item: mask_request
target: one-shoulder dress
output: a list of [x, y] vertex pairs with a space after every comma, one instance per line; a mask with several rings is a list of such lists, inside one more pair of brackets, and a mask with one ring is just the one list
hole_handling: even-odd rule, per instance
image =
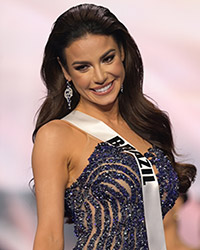
[[[65, 196], [65, 209], [70, 212], [74, 223], [74, 230], [77, 237], [77, 242], [73, 250], [81, 250], [85, 249], [90, 250], [149, 250], [148, 244], [144, 212], [142, 189], [140, 174], [135, 158], [129, 154], [124, 152], [122, 148], [114, 146], [106, 142], [100, 142], [95, 148], [88, 160], [89, 164], [85, 168], [79, 177], [70, 187], [66, 189]], [[162, 212], [163, 217], [173, 206], [178, 196], [178, 177], [168, 158], [160, 148], [153, 146], [143, 155], [150, 161], [157, 171], [156, 175], [158, 179]]]

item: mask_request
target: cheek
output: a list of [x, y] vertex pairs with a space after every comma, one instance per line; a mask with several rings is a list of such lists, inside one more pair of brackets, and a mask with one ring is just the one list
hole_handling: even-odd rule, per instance
[[88, 88], [87, 87], [89, 84], [89, 80], [87, 75], [77, 77], [79, 76], [77, 76], [73, 78], [72, 77], [72, 81], [74, 85], [74, 86], [77, 90], [79, 93], [79, 89], [80, 90], [84, 88]]
[[123, 63], [120, 61], [116, 62], [113, 66], [112, 73], [117, 76], [122, 77], [126, 76], [125, 75], [125, 71]]

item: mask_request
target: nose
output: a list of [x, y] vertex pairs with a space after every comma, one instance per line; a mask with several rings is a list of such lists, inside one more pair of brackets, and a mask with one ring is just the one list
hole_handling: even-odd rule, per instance
[[107, 74], [104, 69], [100, 66], [96, 67], [94, 69], [94, 78], [93, 78], [95, 83], [101, 85], [107, 80]]

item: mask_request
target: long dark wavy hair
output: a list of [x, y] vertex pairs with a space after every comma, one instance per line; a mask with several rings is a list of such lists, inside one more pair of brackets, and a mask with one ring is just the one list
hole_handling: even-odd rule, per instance
[[41, 69], [41, 75], [46, 86], [47, 90], [47, 96], [39, 111], [36, 126], [33, 135], [34, 138], [39, 128], [46, 123], [52, 120], [62, 118], [73, 110], [79, 102], [80, 97], [77, 91], [73, 89], [74, 94], [72, 100], [72, 109], [68, 110], [68, 106], [63, 94], [66, 85], [66, 81], [58, 61], [58, 58], [67, 71], [67, 63], [64, 54], [64, 49], [69, 46], [74, 41], [87, 34], [94, 34], [112, 36], [118, 45], [123, 47], [125, 54], [124, 66], [125, 68], [125, 77], [123, 85], [123, 94], [119, 94], [119, 110], [121, 115], [133, 131], [152, 144], [162, 149], [168, 156], [179, 177], [179, 189], [180, 193], [184, 193], [190, 186], [196, 174], [196, 167], [190, 164], [181, 164], [176, 162], [174, 157], [175, 153], [174, 144], [172, 136], [170, 121], [166, 113], [162, 111], [143, 94], [143, 65], [140, 53], [136, 44], [126, 28], [107, 8], [90, 4], [83, 4], [71, 8], [65, 12], [56, 20], [46, 45], [44, 53], [43, 63]]

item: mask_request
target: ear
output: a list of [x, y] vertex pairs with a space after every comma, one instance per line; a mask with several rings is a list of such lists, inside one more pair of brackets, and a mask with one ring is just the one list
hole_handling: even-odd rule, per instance
[[59, 57], [57, 57], [57, 60], [62, 70], [63, 74], [66, 79], [66, 80], [71, 81], [71, 78], [69, 74], [65, 68], [62, 64]]
[[122, 63], [123, 62], [125, 58], [125, 55], [123, 46], [121, 44], [120, 49], [120, 53]]

